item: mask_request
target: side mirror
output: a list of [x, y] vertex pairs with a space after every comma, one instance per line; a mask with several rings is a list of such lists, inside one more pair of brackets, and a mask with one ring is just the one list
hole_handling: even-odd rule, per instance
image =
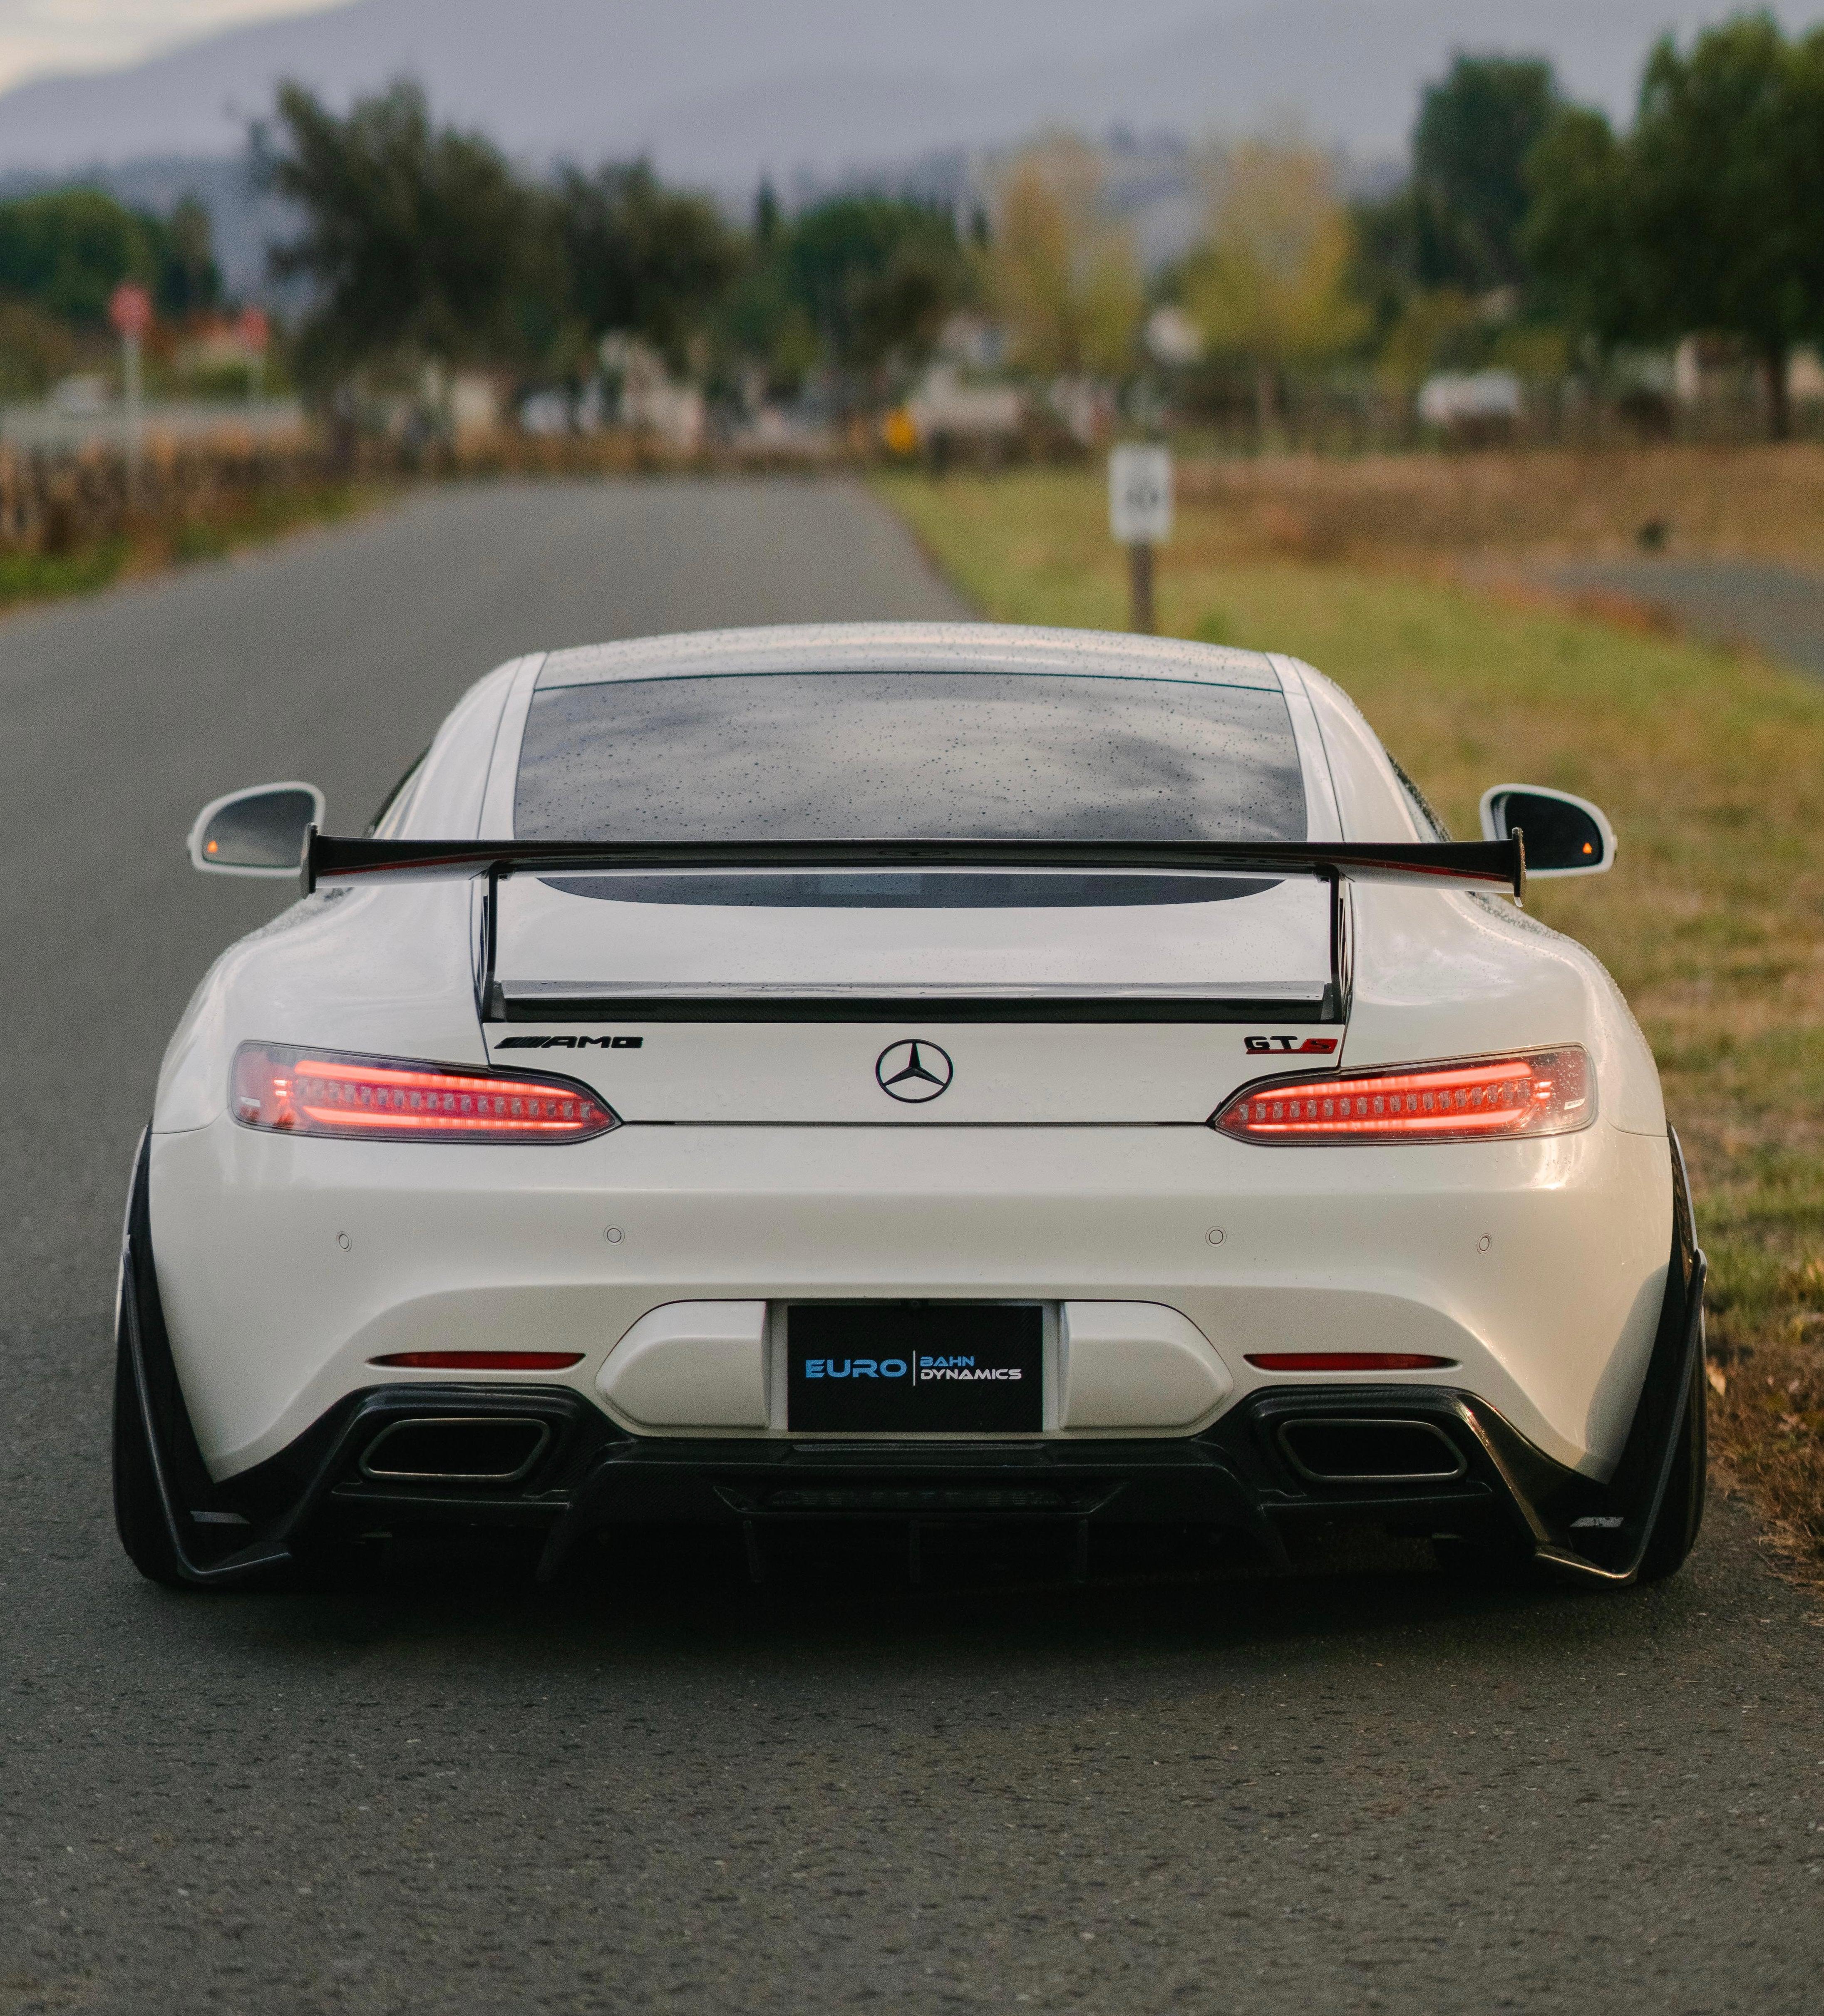
[[307, 826], [323, 824], [326, 799], [313, 784], [289, 781], [240, 790], [212, 801], [199, 815], [188, 837], [187, 848], [193, 866], [202, 872], [239, 876], [296, 878]]
[[1516, 830], [1523, 834], [1528, 879], [1606, 873], [1613, 865], [1617, 850], [1614, 832], [1601, 808], [1585, 799], [1548, 787], [1505, 783], [1486, 791], [1480, 802], [1480, 821], [1484, 838], [1505, 841]]

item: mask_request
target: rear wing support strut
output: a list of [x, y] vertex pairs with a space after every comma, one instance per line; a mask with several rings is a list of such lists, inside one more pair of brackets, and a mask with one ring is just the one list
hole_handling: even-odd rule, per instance
[[495, 1010], [497, 959], [499, 934], [499, 869], [491, 863], [485, 874], [481, 923], [481, 974], [478, 994], [479, 1015], [484, 1022], [493, 1018]]

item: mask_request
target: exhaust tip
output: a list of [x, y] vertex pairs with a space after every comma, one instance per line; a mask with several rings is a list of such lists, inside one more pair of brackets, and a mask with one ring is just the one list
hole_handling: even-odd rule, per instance
[[530, 1473], [551, 1442], [550, 1424], [534, 1417], [458, 1417], [407, 1418], [391, 1422], [368, 1445], [359, 1464], [363, 1475], [375, 1481], [503, 1485], [519, 1482]]
[[1440, 1427], [1424, 1420], [1307, 1417], [1283, 1421], [1277, 1432], [1281, 1449], [1295, 1470], [1307, 1481], [1325, 1485], [1442, 1483], [1455, 1481], [1467, 1474], [1464, 1454]]

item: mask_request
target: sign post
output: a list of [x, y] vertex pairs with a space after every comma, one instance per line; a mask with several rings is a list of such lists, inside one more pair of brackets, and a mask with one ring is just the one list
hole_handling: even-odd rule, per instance
[[258, 307], [251, 305], [244, 308], [236, 323], [236, 333], [248, 362], [249, 404], [257, 403], [263, 389], [264, 365], [271, 337], [270, 322], [265, 312]]
[[1170, 536], [1173, 512], [1173, 470], [1170, 449], [1159, 445], [1117, 446], [1109, 459], [1110, 526], [1113, 539], [1127, 547], [1130, 563], [1130, 627], [1136, 633], [1151, 634], [1156, 629], [1153, 570], [1153, 548]]
[[137, 502], [141, 446], [142, 412], [142, 339], [152, 319], [153, 306], [150, 296], [142, 286], [124, 281], [115, 288], [109, 302], [110, 322], [122, 340], [126, 421], [126, 496], [129, 509]]

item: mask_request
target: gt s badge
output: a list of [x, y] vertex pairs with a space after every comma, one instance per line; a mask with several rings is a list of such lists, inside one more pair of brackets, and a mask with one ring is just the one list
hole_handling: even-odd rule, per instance
[[576, 1049], [593, 1046], [605, 1049], [641, 1048], [644, 1039], [640, 1036], [599, 1036], [555, 1035], [552, 1036], [515, 1036], [502, 1039], [495, 1046], [498, 1049], [562, 1047]]
[[1303, 1038], [1290, 1035], [1253, 1035], [1245, 1038], [1245, 1049], [1250, 1053], [1330, 1054], [1338, 1048], [1338, 1039], [1325, 1038]]

